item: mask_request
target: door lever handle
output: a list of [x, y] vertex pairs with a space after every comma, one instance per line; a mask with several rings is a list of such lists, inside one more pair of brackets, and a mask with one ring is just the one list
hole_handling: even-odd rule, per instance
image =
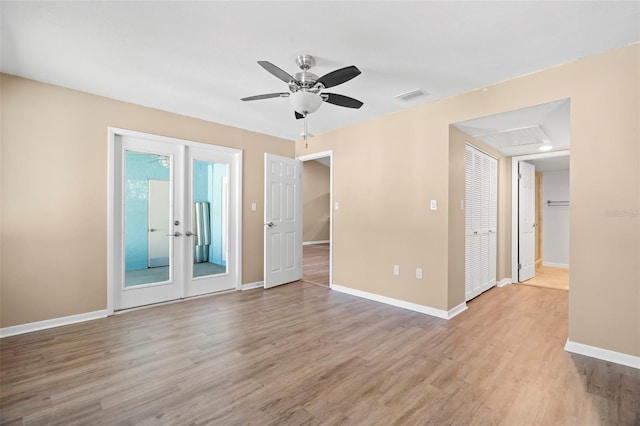
[[268, 228], [273, 228], [271, 227], [275, 226], [273, 222], [269, 222], [265, 223], [265, 226]]
[[166, 234], [166, 236], [169, 236], [178, 237], [182, 235], [180, 232], [177, 231], [172, 234]]
[[185, 236], [191, 236], [196, 235], [190, 231], [186, 231]]

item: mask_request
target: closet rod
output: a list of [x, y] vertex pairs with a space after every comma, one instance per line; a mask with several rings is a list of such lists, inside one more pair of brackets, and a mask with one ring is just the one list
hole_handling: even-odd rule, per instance
[[569, 206], [569, 201], [556, 201], [548, 200], [547, 202], [547, 206]]

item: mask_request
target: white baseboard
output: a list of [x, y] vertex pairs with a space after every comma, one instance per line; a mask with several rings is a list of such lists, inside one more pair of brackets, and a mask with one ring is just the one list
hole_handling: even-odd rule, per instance
[[497, 287], [504, 287], [505, 285], [509, 285], [513, 283], [511, 281], [508, 277], [497, 282]]
[[0, 328], [0, 338], [12, 336], [47, 329], [81, 322], [103, 318], [107, 317], [107, 309], [85, 313], [51, 319], [8, 327]]
[[468, 309], [465, 301], [457, 306], [447, 311], [447, 315], [446, 319], [451, 319], [464, 311]]
[[544, 262], [543, 260], [542, 265], [543, 266], [560, 268], [569, 269], [569, 264], [554, 263], [550, 262]]
[[640, 370], [640, 357], [613, 351], [597, 347], [579, 343], [567, 340], [565, 347], [565, 351], [587, 356], [598, 359], [635, 368]]
[[303, 246], [306, 245], [322, 244], [326, 244], [330, 243], [330, 240], [320, 240], [318, 241], [311, 241], [303, 242]]
[[444, 319], [451, 319], [468, 308], [464, 302], [448, 311], [438, 309], [405, 301], [384, 296], [335, 284], [331, 284], [330, 287], [333, 290], [374, 301], [390, 305], [425, 314]]
[[264, 281], [259, 281], [257, 282], [250, 283], [244, 284], [242, 284], [241, 289], [242, 291], [255, 289], [259, 288], [263, 288], [264, 284]]

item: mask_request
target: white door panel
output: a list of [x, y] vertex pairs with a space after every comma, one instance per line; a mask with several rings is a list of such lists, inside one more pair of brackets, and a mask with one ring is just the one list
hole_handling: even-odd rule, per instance
[[265, 212], [264, 221], [265, 225], [264, 238], [265, 243], [264, 264], [264, 287], [268, 288], [298, 280], [302, 277], [302, 214], [301, 161], [265, 153]]
[[520, 266], [518, 277], [518, 281], [522, 282], [535, 277], [535, 165], [523, 162], [519, 163], [519, 173], [520, 173], [518, 198], [519, 208], [519, 218], [518, 229], [519, 247], [518, 262]]
[[238, 287], [239, 281], [238, 277], [236, 248], [238, 231], [237, 226], [237, 191], [229, 191], [228, 182], [238, 172], [232, 155], [203, 148], [189, 148], [187, 155], [187, 173], [190, 178], [186, 205], [188, 209], [185, 219], [186, 236], [190, 238], [186, 251], [186, 264], [185, 297], [233, 289]]
[[[114, 298], [114, 309], [119, 310], [181, 298], [182, 289], [181, 285], [183, 246], [180, 242], [180, 237], [173, 236], [177, 232], [181, 235], [182, 228], [173, 224], [175, 220], [181, 221], [180, 189], [184, 183], [183, 178], [183, 159], [184, 151], [182, 147], [164, 143], [125, 137], [122, 141], [122, 160], [124, 165], [122, 169], [120, 201], [123, 227], [121, 231], [124, 249], [119, 260], [116, 287]], [[167, 193], [158, 198], [154, 206], [149, 203], [150, 190], [148, 186], [152, 180], [147, 177], [151, 175], [163, 174]], [[151, 257], [159, 255], [155, 247], [151, 247], [150, 234], [154, 240], [164, 240], [165, 249], [160, 251], [167, 256], [167, 265], [152, 266]], [[149, 208], [156, 209], [158, 231], [151, 232]], [[145, 254], [140, 251], [143, 246], [146, 250]]]

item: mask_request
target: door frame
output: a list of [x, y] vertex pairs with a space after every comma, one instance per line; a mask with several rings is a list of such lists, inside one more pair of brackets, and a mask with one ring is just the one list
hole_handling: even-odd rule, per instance
[[511, 198], [512, 203], [511, 216], [511, 283], [518, 284], [518, 250], [519, 246], [518, 231], [518, 215], [519, 211], [518, 200], [518, 162], [523, 161], [566, 156], [570, 156], [570, 150], [560, 150], [551, 152], [531, 154], [511, 157], [512, 161], [511, 166], [512, 177], [511, 186], [512, 191]]
[[[304, 171], [304, 162], [314, 160], [321, 158], [329, 157], [330, 163], [330, 181], [329, 185], [330, 197], [330, 234], [329, 239], [330, 243], [329, 258], [329, 287], [333, 287], [333, 257], [334, 241], [333, 232], [335, 216], [334, 199], [334, 173], [333, 150], [329, 150], [321, 152], [299, 156], [295, 158], [302, 162]], [[302, 182], [304, 192], [304, 172]]]
[[[107, 151], [107, 286], [107, 316], [114, 315], [114, 292], [116, 288], [116, 270], [117, 266], [115, 262], [119, 262], [123, 255], [122, 235], [116, 235], [116, 231], [122, 229], [122, 205], [121, 200], [115, 200], [116, 190], [115, 185], [117, 176], [122, 176], [122, 160], [118, 161], [122, 147], [122, 137], [128, 137], [183, 146], [187, 148], [201, 148], [232, 155], [232, 164], [237, 172], [229, 181], [230, 187], [234, 189], [235, 204], [229, 207], [235, 209], [235, 232], [237, 240], [235, 250], [236, 264], [232, 266], [236, 277], [235, 290], [241, 290], [242, 284], [242, 177], [243, 151], [239, 149], [209, 144], [109, 126], [108, 130]], [[185, 283], [183, 282], [179, 301], [185, 297]], [[189, 211], [183, 201], [183, 218]], [[186, 194], [188, 179], [185, 179], [185, 186], [181, 191]], [[187, 161], [186, 155], [183, 161]]]

